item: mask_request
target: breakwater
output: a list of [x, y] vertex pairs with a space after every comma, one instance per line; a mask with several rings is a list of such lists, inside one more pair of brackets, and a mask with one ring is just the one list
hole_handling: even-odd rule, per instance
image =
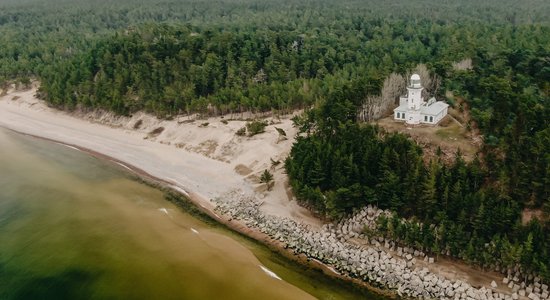
[[[242, 221], [249, 227], [254, 228], [282, 243], [297, 254], [304, 254], [307, 258], [317, 260], [325, 264], [342, 276], [359, 279], [373, 285], [392, 290], [401, 297], [422, 298], [491, 300], [496, 299], [513, 300], [524, 298], [535, 300], [548, 300], [548, 286], [542, 283], [539, 278], [533, 277], [529, 284], [510, 274], [502, 279], [502, 283], [492, 282], [490, 287], [474, 287], [470, 283], [460, 280], [450, 280], [429, 271], [426, 266], [435, 263], [435, 259], [418, 250], [406, 247], [399, 247], [395, 242], [379, 237], [369, 237], [364, 234], [364, 228], [376, 229], [376, 220], [383, 214], [390, 216], [390, 212], [369, 205], [337, 223], [325, 224], [319, 231], [290, 219], [264, 214], [261, 209], [262, 202], [251, 195], [244, 195], [234, 191], [215, 199], [216, 211], [231, 218]], [[509, 290], [497, 289], [499, 284], [506, 284]]]

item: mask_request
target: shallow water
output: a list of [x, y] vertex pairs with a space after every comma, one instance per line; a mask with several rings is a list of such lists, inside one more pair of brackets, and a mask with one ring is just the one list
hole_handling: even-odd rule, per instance
[[0, 299], [310, 299], [314, 298], [331, 299], [375, 298], [365, 291], [355, 290], [351, 285], [330, 280], [316, 272], [294, 264], [258, 244], [220, 227], [202, 222], [165, 200], [161, 191], [140, 183], [114, 163], [94, 157], [69, 147], [0, 130]]

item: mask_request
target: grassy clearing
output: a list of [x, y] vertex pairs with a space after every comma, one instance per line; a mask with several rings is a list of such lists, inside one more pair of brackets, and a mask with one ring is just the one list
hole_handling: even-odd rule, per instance
[[450, 162], [454, 160], [455, 154], [459, 148], [465, 160], [469, 161], [473, 159], [478, 151], [477, 142], [473, 139], [471, 134], [467, 130], [465, 126], [461, 124], [450, 116], [445, 117], [438, 125], [423, 125], [409, 126], [402, 122], [393, 121], [393, 116], [378, 120], [378, 125], [389, 132], [399, 132], [408, 135], [420, 145], [423, 147], [426, 161], [438, 154], [437, 148], [441, 149], [443, 153], [443, 160]]

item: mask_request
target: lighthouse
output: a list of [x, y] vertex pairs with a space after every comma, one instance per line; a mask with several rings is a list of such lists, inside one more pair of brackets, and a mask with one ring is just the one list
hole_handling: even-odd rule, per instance
[[407, 105], [408, 110], [406, 120], [405, 118], [406, 123], [411, 124], [419, 124], [421, 120], [421, 106], [423, 103], [422, 94], [423, 88], [421, 84], [420, 76], [417, 74], [413, 74], [410, 79], [410, 84], [407, 88], [408, 92]]
[[410, 78], [410, 83], [407, 87], [408, 95], [400, 98], [400, 105], [394, 111], [394, 119], [397, 121], [405, 121], [406, 124], [416, 125], [421, 123], [428, 124], [437, 124], [441, 119], [447, 115], [448, 104], [441, 101], [437, 101], [433, 96], [427, 103], [422, 97], [422, 92], [424, 88], [422, 86], [420, 76], [417, 74], [413, 74]]

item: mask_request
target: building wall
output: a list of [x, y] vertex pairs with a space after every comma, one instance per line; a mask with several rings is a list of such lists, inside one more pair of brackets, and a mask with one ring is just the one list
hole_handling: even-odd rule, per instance
[[400, 121], [404, 121], [408, 124], [436, 124], [440, 122], [448, 113], [448, 106], [442, 110], [436, 115], [429, 115], [421, 114], [420, 110], [412, 110], [410, 109], [406, 111], [394, 111], [394, 120]]
[[405, 120], [407, 124], [420, 124], [421, 122], [421, 118], [422, 118], [421, 114], [419, 110], [414, 110], [412, 111], [408, 111], [406, 114], [406, 116]]
[[404, 112], [394, 112], [394, 119], [397, 120], [405, 120], [406, 116], [406, 113]]

